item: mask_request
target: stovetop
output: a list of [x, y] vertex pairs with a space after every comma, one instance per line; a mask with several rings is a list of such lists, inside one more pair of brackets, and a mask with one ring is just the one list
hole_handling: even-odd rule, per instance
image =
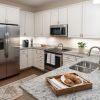
[[57, 48], [52, 48], [44, 50], [47, 52], [53, 53], [62, 54], [64, 52], [72, 51], [70, 50], [72, 49], [65, 48], [61, 49]]

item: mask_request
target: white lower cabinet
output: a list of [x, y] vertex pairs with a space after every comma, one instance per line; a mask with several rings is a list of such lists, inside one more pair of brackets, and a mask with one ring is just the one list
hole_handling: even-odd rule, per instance
[[33, 66], [39, 69], [44, 70], [44, 50], [34, 49], [33, 50]]
[[34, 57], [33, 53], [33, 49], [28, 49], [28, 67], [34, 66], [33, 65], [33, 55]]
[[82, 57], [71, 55], [63, 54], [63, 66], [68, 65], [80, 59], [81, 57], [82, 59]]
[[33, 66], [33, 49], [22, 49], [24, 50], [20, 50], [20, 69], [23, 69]]
[[28, 67], [28, 59], [27, 61], [28, 57], [27, 49], [23, 50], [20, 50], [20, 69], [24, 69]]

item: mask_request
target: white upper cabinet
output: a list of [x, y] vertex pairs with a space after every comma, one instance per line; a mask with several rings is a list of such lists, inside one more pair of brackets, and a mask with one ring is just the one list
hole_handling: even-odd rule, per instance
[[58, 22], [59, 17], [58, 14], [59, 16], [58, 9], [58, 8], [54, 9], [51, 9], [51, 25], [55, 25], [59, 24], [59, 20]]
[[43, 36], [50, 36], [50, 10], [45, 11], [41, 12], [43, 13]]
[[82, 33], [82, 3], [78, 3], [70, 5], [68, 7], [68, 36], [71, 37], [80, 37]]
[[0, 23], [4, 23], [13, 24], [19, 24], [19, 19], [20, 9], [16, 7], [6, 5], [0, 4]]
[[65, 24], [67, 24], [67, 7], [60, 7], [62, 8], [51, 9], [51, 25]]
[[26, 36], [30, 37], [31, 35], [31, 37], [34, 36], [34, 16], [32, 12], [26, 12], [26, 17], [25, 26], [25, 30]]
[[93, 1], [87, 1], [83, 3], [83, 30], [84, 38], [100, 38], [100, 5], [96, 5], [91, 2]]
[[35, 14], [35, 36], [42, 36], [43, 31], [42, 28], [43, 24], [42, 26], [43, 22], [43, 17], [42, 12], [38, 12], [36, 13]]
[[33, 37], [34, 35], [34, 14], [32, 12], [22, 11], [21, 10], [20, 17], [20, 35], [22, 36]]
[[26, 14], [24, 11], [21, 11], [20, 14], [20, 36], [25, 36], [25, 26]]
[[15, 7], [13, 7], [7, 6], [6, 9], [6, 23], [15, 24], [19, 24], [19, 16], [20, 12], [19, 8]]
[[68, 16], [67, 18], [68, 14], [67, 7], [63, 7], [59, 8], [59, 19], [58, 20], [59, 24], [68, 24]]
[[6, 18], [6, 7], [5, 6], [0, 4], [0, 23], [5, 23], [5, 18], [6, 20], [5, 16]]

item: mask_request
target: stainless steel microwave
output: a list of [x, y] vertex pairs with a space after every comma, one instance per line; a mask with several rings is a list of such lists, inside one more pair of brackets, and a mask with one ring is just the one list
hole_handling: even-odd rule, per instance
[[53, 36], [68, 36], [68, 24], [66, 25], [51, 25], [50, 28], [50, 35]]

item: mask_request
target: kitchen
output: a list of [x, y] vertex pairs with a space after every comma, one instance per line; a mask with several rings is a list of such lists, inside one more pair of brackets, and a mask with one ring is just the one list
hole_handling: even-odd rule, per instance
[[[54, 1], [48, 0], [37, 0], [39, 1], [31, 0], [27, 1], [21, 0], [0, 0], [0, 68], [1, 66], [0, 73], [0, 84], [1, 88], [0, 93], [2, 94], [0, 97], [1, 100], [5, 99], [8, 100], [35, 100], [33, 99], [40, 100], [66, 100], [66, 99], [70, 100], [74, 99], [75, 100], [85, 100], [89, 99], [94, 100], [99, 100], [99, 77], [100, 59], [98, 50], [100, 50], [100, 30], [99, 26], [100, 16], [100, 4], [99, 0], [52, 0]], [[87, 90], [65, 94], [57, 97], [47, 83], [47, 78], [49, 77], [66, 74], [67, 73], [76, 73], [80, 76], [92, 83], [92, 90]], [[9, 95], [5, 91], [10, 92]], [[17, 91], [15, 93], [12, 91]], [[84, 96], [80, 95], [84, 94]]]

